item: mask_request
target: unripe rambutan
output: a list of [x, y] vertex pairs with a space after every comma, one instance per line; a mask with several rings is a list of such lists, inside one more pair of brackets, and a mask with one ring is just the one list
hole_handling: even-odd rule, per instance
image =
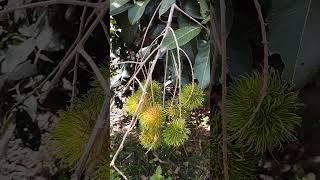
[[146, 108], [140, 115], [140, 123], [142, 128], [146, 130], [155, 129], [160, 129], [164, 120], [164, 112], [162, 107], [161, 106], [161, 105], [156, 104], [156, 105], [149, 107]]
[[182, 108], [183, 107], [186, 108], [188, 110], [192, 110], [198, 108], [203, 105], [204, 99], [204, 94], [202, 89], [196, 84], [195, 83], [193, 88], [192, 85], [193, 84], [187, 84], [187, 85], [183, 87], [181, 93], [180, 92]]
[[159, 136], [160, 138], [160, 132], [156, 130], [157, 131], [147, 130], [143, 130], [140, 135], [139, 137], [140, 141], [140, 142], [144, 148], [148, 149], [152, 148], [150, 149], [155, 149], [160, 145], [160, 141]]
[[190, 130], [185, 127], [185, 120], [183, 119], [175, 119], [177, 120], [173, 120], [164, 131], [163, 134], [164, 142], [169, 145], [176, 146], [176, 147], [182, 145], [188, 137]]
[[[141, 112], [143, 112], [145, 108], [156, 103], [161, 103], [161, 88], [159, 84], [155, 81], [151, 81], [151, 82], [148, 87], [146, 95], [142, 105]], [[141, 88], [135, 92], [130, 96], [128, 98], [125, 107], [126, 110], [129, 115], [134, 115], [134, 112], [137, 110], [139, 102], [143, 92], [143, 91]], [[145, 85], [145, 82], [142, 82], [143, 86]]]
[[[142, 94], [135, 93], [137, 94], [134, 94], [128, 97], [125, 107], [126, 110], [128, 114], [132, 116], [132, 114], [133, 116], [136, 110], [137, 110], [141, 95]], [[146, 108], [146, 103], [147, 102], [143, 101], [141, 111]]]
[[253, 75], [241, 77], [231, 85], [226, 104], [226, 110], [228, 117], [228, 128], [233, 136], [237, 140], [238, 144], [244, 145], [258, 153], [263, 153], [267, 150], [271, 150], [277, 146], [281, 146], [281, 142], [295, 140], [295, 128], [301, 124], [301, 118], [295, 113], [301, 105], [298, 101], [298, 93], [293, 91], [293, 87], [283, 82], [275, 71], [271, 71], [268, 82], [267, 93], [259, 109], [255, 114], [254, 118], [250, 119], [257, 105], [260, 94], [260, 90], [262, 86], [262, 79], [261, 75], [256, 73]]

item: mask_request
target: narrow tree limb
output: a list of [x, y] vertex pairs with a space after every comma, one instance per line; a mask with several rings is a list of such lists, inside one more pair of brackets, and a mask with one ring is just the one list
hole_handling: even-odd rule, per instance
[[222, 102], [221, 106], [222, 126], [222, 140], [223, 146], [222, 144], [223, 160], [223, 168], [224, 180], [228, 180], [230, 179], [229, 175], [228, 158], [228, 144], [227, 123], [227, 117], [225, 108], [226, 104], [227, 86], [226, 80], [227, 76], [227, 57], [226, 38], [227, 40], [226, 33], [226, 13], [225, 15], [226, 9], [225, 2], [224, 0], [220, 0], [220, 4], [221, 22], [221, 48], [222, 66], [222, 70], [221, 74], [222, 78]]
[[101, 18], [100, 23], [103, 29], [108, 42], [110, 44], [109, 30], [107, 26], [105, 24], [103, 20]]
[[11, 124], [8, 129], [7, 129], [5, 133], [2, 137], [0, 143], [0, 160], [6, 156], [7, 146], [10, 139], [13, 135], [15, 128], [15, 124]]
[[95, 74], [102, 87], [103, 88], [105, 93], [109, 90], [107, 86], [107, 84], [106, 80], [101, 73], [98, 67], [93, 60], [89, 54], [82, 48], [78, 48], [78, 52], [84, 57], [91, 67]]
[[221, 54], [221, 40], [218, 33], [217, 28], [218, 26], [217, 25], [214, 8], [211, 2], [210, 4], [210, 23], [211, 27], [210, 34], [211, 39], [214, 41], [215, 49], [218, 49], [218, 53]]
[[265, 24], [261, 9], [261, 7], [258, 1], [259, 0], [254, 0], [255, 7], [257, 11], [258, 17], [260, 22], [262, 41], [262, 43], [264, 47], [264, 51], [263, 68], [263, 82], [258, 101], [258, 104], [254, 110], [248, 122], [250, 122], [254, 119], [257, 112], [259, 111], [264, 99], [267, 94], [268, 78], [268, 54], [267, 37], [265, 28]]
[[89, 156], [91, 150], [95, 143], [97, 138], [105, 127], [110, 125], [110, 123], [108, 119], [110, 114], [110, 91], [107, 91], [104, 102], [99, 115], [96, 123], [90, 136], [89, 140], [79, 161], [77, 164], [76, 169], [73, 175], [72, 174], [72, 179], [80, 179], [80, 177], [85, 167], [86, 162]]
[[68, 54], [60, 67], [60, 68], [51, 81], [48, 89], [43, 95], [40, 101], [41, 103], [44, 101], [48, 94], [51, 90], [56, 84], [62, 75], [65, 70], [73, 59], [79, 48], [82, 48], [82, 46], [86, 41], [89, 37], [92, 32], [96, 27], [99, 23], [101, 18], [103, 18], [105, 14], [109, 7], [109, 2], [107, 1], [103, 3], [103, 7], [101, 7], [101, 11], [100, 11], [98, 16], [91, 25], [83, 36], [78, 42], [76, 40], [74, 44], [75, 46], [72, 50], [72, 46], [70, 49], [70, 53]]
[[[73, 71], [73, 75], [72, 90], [71, 103], [73, 106], [73, 102], [76, 95], [76, 86], [78, 70], [79, 62], [79, 54], [77, 53], [75, 57], [75, 61]], [[83, 32], [85, 20], [85, 16], [87, 11], [87, 7], [84, 7], [82, 11], [82, 14], [80, 18], [80, 24], [79, 28], [78, 37], [82, 37], [81, 36]], [[87, 3], [90, 0], [86, 0]]]
[[95, 3], [87, 2], [76, 0], [50, 0], [48, 1], [44, 1], [27, 4], [20, 6], [8, 8], [1, 11], [0, 10], [0, 14], [5, 14], [10, 13], [14, 11], [28, 8], [41, 7], [45, 7], [51, 5], [60, 4], [73, 5], [89, 7], [93, 8], [97, 8], [102, 5], [99, 3]]

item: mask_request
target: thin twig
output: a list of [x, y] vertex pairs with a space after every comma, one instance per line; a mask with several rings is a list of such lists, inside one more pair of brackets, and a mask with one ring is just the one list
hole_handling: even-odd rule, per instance
[[163, 89], [163, 99], [162, 97], [163, 103], [163, 108], [165, 106], [165, 102], [166, 88], [166, 81], [167, 75], [168, 61], [168, 55], [169, 51], [166, 52], [165, 65], [164, 79], [163, 86], [164, 86]]
[[313, 0], [309, 0], [308, 7], [304, 20], [304, 23], [301, 34], [300, 35], [299, 45], [297, 55], [296, 53], [295, 67], [294, 67], [292, 76], [291, 83], [294, 83], [294, 79], [296, 72], [296, 68], [298, 67], [296, 67], [298, 63], [298, 59], [300, 55], [302, 48], [302, 43], [303, 39], [307, 24], [307, 22], [309, 15], [311, 7], [312, 1]]
[[[97, 14], [98, 10], [99, 9], [95, 8], [87, 19], [85, 25], [85, 27], [87, 27], [94, 16], [95, 15], [99, 15]], [[100, 0], [96, 3], [100, 3], [104, 0]], [[109, 0], [108, 1], [109, 3]]]
[[107, 126], [110, 126], [108, 125], [109, 121], [106, 119], [109, 118], [110, 112], [110, 105], [109, 107], [110, 101], [110, 91], [106, 91], [108, 92], [106, 93], [103, 105], [101, 108], [100, 113], [98, 117], [98, 119], [95, 125], [91, 134], [88, 142], [77, 165], [76, 169], [73, 175], [72, 174], [72, 179], [80, 179], [80, 177], [84, 168], [86, 162], [89, 156], [89, 154], [92, 148], [95, 143], [97, 138], [101, 133], [103, 129]]
[[207, 28], [199, 22], [185, 12], [175, 4], [175, 8], [181, 12], [185, 15], [190, 19], [198, 24], [208, 32], [210, 32], [208, 28]]
[[7, 129], [5, 133], [2, 137], [0, 143], [0, 160], [6, 156], [7, 146], [10, 139], [13, 136], [15, 128], [15, 124], [11, 124], [8, 129]]
[[95, 74], [102, 87], [103, 88], [105, 93], [109, 90], [108, 89], [106, 80], [103, 76], [98, 67], [93, 60], [89, 54], [82, 48], [78, 48], [78, 52], [84, 57], [91, 67]]
[[[179, 90], [179, 95], [181, 92], [181, 79], [182, 79], [181, 77], [182, 71], [180, 55], [179, 47], [178, 42], [174, 31], [170, 26], [168, 27], [170, 31], [171, 31], [173, 35], [173, 39], [174, 39], [177, 50], [178, 66], [178, 72], [176, 73], [179, 78], [176, 78], [180, 80], [178, 82]], [[180, 119], [182, 119], [182, 109], [181, 100], [181, 96], [177, 97], [179, 98], [179, 109]]]
[[257, 112], [259, 111], [264, 99], [267, 94], [268, 78], [268, 54], [267, 37], [265, 28], [265, 24], [261, 9], [261, 7], [258, 1], [259, 0], [254, 0], [255, 5], [260, 23], [261, 27], [261, 29], [262, 43], [264, 47], [263, 72], [263, 82], [262, 87], [260, 92], [260, 96], [258, 100], [258, 104], [250, 117], [249, 122], [253, 121]]
[[51, 5], [62, 4], [73, 5], [89, 7], [93, 8], [97, 8], [102, 5], [99, 3], [94, 3], [81, 1], [75, 0], [51, 0], [47, 1], [44, 1], [27, 4], [15, 7], [8, 8], [1, 11], [0, 10], [0, 14], [5, 14], [13, 12], [17, 10], [25, 9], [28, 8], [41, 7], [45, 7]]
[[214, 8], [211, 2], [210, 5], [210, 21], [211, 27], [210, 36], [211, 38], [214, 42], [215, 48], [218, 49], [218, 52], [220, 55], [221, 51], [221, 41], [220, 37], [218, 33], [217, 26], [218, 28], [217, 24], [215, 14]]
[[222, 140], [223, 146], [222, 144], [223, 160], [223, 168], [224, 180], [230, 180], [229, 176], [228, 159], [228, 143], [227, 124], [227, 120], [225, 108], [226, 99], [227, 91], [227, 85], [226, 81], [227, 75], [227, 62], [226, 35], [226, 16], [225, 12], [226, 12], [225, 2], [224, 0], [220, 0], [220, 4], [221, 22], [221, 46], [222, 66], [221, 74], [222, 80], [222, 102], [221, 106], [222, 126]]
[[[142, 42], [140, 48], [141, 49], [142, 49], [144, 44], [145, 40], [146, 37], [150, 27], [154, 19], [156, 14], [157, 14], [159, 7], [160, 9], [161, 2], [157, 7], [151, 18], [150, 22], [149, 22], [143, 37]], [[138, 61], [142, 61], [144, 59], [145, 55], [145, 54], [141, 57], [143, 58], [138, 59]], [[157, 38], [150, 44], [150, 48], [152, 46], [154, 42], [157, 42], [155, 41], [159, 38]], [[146, 70], [142, 69], [142, 72], [145, 77], [145, 71]], [[137, 65], [136, 64], [134, 68], [136, 72], [137, 69]]]
[[[71, 103], [73, 106], [73, 102], [76, 95], [76, 86], [78, 70], [79, 62], [79, 54], [77, 53], [75, 57], [75, 61], [73, 71], [73, 75], [72, 90]], [[81, 36], [82, 35], [85, 21], [85, 17], [87, 9], [87, 7], [84, 7], [82, 11], [82, 14], [80, 18], [80, 25], [79, 29], [78, 36]], [[87, 3], [90, 0], [86, 0]]]
[[83, 36], [78, 42], [74, 49], [71, 50], [69, 54], [65, 59], [60, 67], [60, 68], [51, 81], [51, 82], [48, 89], [43, 95], [40, 101], [40, 103], [42, 103], [50, 91], [56, 84], [62, 75], [65, 70], [68, 66], [77, 52], [79, 48], [82, 48], [82, 46], [86, 41], [89, 37], [91, 33], [96, 27], [99, 23], [101, 18], [103, 18], [105, 14], [109, 7], [108, 2], [109, 1], [105, 1], [108, 3], [103, 3], [104, 7], [103, 5], [104, 8], [102, 8], [98, 16]]
[[100, 19], [100, 23], [102, 27], [108, 42], [109, 45], [110, 43], [110, 39], [108, 30], [109, 30], [105, 23], [102, 19]]

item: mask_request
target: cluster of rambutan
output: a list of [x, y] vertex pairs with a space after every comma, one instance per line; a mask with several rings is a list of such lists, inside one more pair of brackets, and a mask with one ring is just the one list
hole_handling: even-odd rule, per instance
[[[140, 128], [140, 134], [139, 139], [144, 148], [149, 149], [156, 149], [162, 142], [171, 146], [179, 146], [183, 144], [190, 134], [190, 130], [186, 126], [186, 121], [189, 117], [190, 112], [194, 109], [198, 108], [204, 103], [204, 94], [202, 89], [195, 84], [188, 84], [182, 88], [181, 93], [167, 101], [163, 106], [160, 84], [155, 81], [152, 81], [147, 89], [147, 93], [142, 102], [139, 115], [138, 113]], [[128, 99], [125, 107], [128, 114], [132, 116], [137, 111], [139, 102], [142, 96], [143, 90], [139, 89], [131, 95]]]

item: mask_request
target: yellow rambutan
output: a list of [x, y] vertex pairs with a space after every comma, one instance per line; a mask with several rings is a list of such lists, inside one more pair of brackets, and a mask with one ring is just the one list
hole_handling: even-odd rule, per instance
[[147, 130], [143, 130], [140, 135], [139, 137], [140, 141], [140, 142], [144, 148], [148, 149], [152, 148], [150, 149], [155, 149], [160, 145], [160, 141], [159, 136], [160, 138], [160, 132], [158, 131]]
[[150, 107], [148, 107], [141, 113], [140, 118], [140, 123], [142, 128], [148, 130], [153, 129], [157, 129], [161, 128], [165, 116], [164, 113], [162, 106], [158, 104], [155, 105]]

